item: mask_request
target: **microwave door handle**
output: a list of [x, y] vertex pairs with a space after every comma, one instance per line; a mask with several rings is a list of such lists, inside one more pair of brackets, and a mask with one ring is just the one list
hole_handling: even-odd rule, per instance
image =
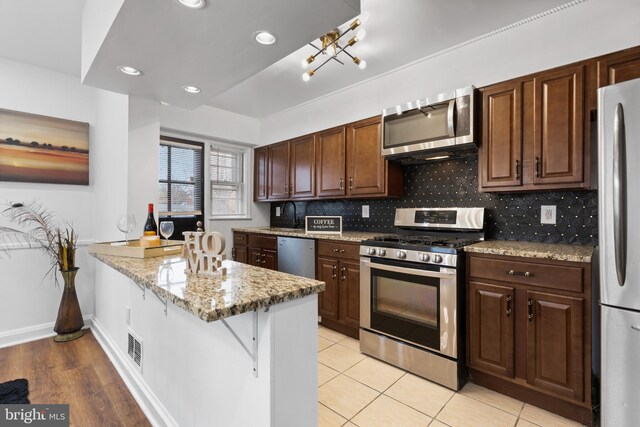
[[449, 102], [447, 114], [448, 132], [448, 136], [452, 138], [455, 137], [455, 112], [456, 102], [455, 98], [449, 101]]
[[387, 271], [427, 277], [448, 278], [457, 274], [455, 269], [445, 269], [445, 271], [433, 271], [409, 268], [393, 266], [385, 264], [372, 263], [369, 259], [362, 259], [362, 264], [366, 267], [370, 268], [374, 268]]
[[618, 284], [624, 286], [626, 277], [627, 245], [627, 214], [626, 161], [626, 143], [624, 113], [622, 104], [618, 103], [616, 107], [614, 116], [613, 155], [613, 213], [614, 243], [615, 261]]

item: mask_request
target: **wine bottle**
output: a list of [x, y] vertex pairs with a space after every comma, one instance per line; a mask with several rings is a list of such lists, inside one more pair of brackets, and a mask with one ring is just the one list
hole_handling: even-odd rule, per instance
[[148, 215], [144, 227], [144, 236], [153, 236], [158, 235], [158, 230], [156, 222], [154, 218], [154, 206], [151, 202], [148, 206]]

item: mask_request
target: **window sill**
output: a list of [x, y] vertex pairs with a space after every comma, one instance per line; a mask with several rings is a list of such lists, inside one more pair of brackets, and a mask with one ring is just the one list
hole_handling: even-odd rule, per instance
[[214, 217], [209, 217], [208, 219], [212, 221], [221, 220], [250, 220], [253, 218], [249, 216], [216, 216]]

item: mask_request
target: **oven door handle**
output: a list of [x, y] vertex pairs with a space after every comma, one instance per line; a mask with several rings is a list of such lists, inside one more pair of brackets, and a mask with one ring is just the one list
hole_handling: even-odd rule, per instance
[[458, 274], [454, 268], [443, 268], [439, 271], [432, 271], [417, 269], [408, 268], [375, 263], [371, 262], [371, 260], [367, 258], [361, 258], [361, 264], [363, 267], [374, 268], [387, 271], [401, 273], [426, 277], [449, 278]]

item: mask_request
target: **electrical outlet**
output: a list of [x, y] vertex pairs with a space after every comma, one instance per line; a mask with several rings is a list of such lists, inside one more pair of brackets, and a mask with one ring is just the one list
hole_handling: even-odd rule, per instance
[[542, 205], [541, 208], [541, 213], [540, 217], [541, 221], [540, 220], [541, 224], [556, 224], [556, 206], [554, 205]]
[[369, 206], [367, 205], [363, 205], [362, 208], [362, 217], [365, 218], [369, 218]]
[[131, 311], [129, 307], [125, 307], [125, 321], [127, 325], [130, 325]]
[[281, 216], [281, 207], [277, 206], [276, 209], [276, 216], [279, 217]]

